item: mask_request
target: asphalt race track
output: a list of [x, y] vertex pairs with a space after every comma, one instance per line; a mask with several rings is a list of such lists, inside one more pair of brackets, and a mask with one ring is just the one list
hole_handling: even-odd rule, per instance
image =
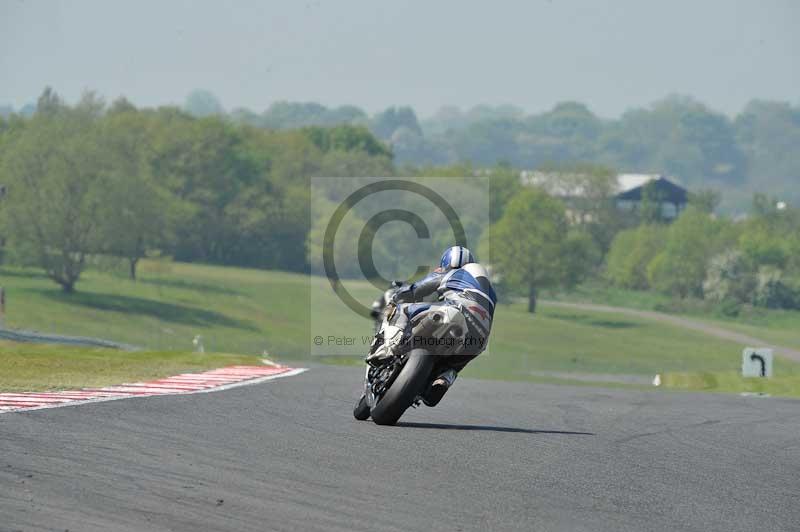
[[408, 413], [396, 428], [355, 421], [350, 412], [363, 373], [357, 368], [315, 367], [302, 375], [211, 394], [144, 398], [0, 415], [0, 530], [140, 531], [387, 530], [559, 530], [571, 531], [733, 530], [800, 531], [800, 400], [639, 391], [461, 380], [436, 409], [421, 408]]

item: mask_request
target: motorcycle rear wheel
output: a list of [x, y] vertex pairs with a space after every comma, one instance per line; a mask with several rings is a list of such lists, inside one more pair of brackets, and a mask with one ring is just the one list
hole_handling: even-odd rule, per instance
[[421, 394], [428, 382], [434, 366], [434, 358], [425, 349], [414, 349], [409, 354], [406, 363], [390, 387], [371, 410], [370, 414], [374, 422], [379, 425], [394, 425], [408, 408], [412, 405], [416, 397]]

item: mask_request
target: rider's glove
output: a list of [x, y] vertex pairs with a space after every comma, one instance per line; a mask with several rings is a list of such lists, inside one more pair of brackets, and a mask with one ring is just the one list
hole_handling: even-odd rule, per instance
[[394, 292], [390, 298], [390, 302], [396, 304], [404, 302], [413, 300], [413, 290], [412, 285], [405, 285]]

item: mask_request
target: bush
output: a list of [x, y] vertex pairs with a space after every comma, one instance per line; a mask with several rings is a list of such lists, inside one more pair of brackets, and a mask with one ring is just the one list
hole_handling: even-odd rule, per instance
[[790, 208], [779, 210], [770, 206], [767, 211], [758, 213], [747, 220], [743, 225], [743, 230], [739, 240], [739, 247], [752, 262], [760, 266], [772, 266], [787, 272], [800, 273], [800, 209]]
[[756, 279], [744, 254], [736, 250], [729, 250], [712, 258], [709, 265], [703, 285], [703, 294], [705, 299], [718, 303], [722, 302], [739, 304], [753, 301], [756, 284]]
[[638, 228], [619, 232], [613, 241], [608, 256], [606, 271], [607, 278], [614, 284], [624, 288], [643, 290], [649, 288], [647, 273], [647, 266], [662, 249], [666, 238], [667, 230], [664, 226], [656, 225], [645, 225]]
[[706, 278], [706, 272], [710, 259], [721, 251], [732, 246], [736, 239], [736, 230], [729, 222], [718, 220], [700, 210], [690, 207], [668, 229], [667, 240], [663, 250], [652, 260], [647, 269], [648, 282], [650, 286], [664, 293], [684, 298], [690, 296], [703, 297], [703, 283]]
[[590, 235], [584, 232], [575, 231], [571, 231], [568, 235], [563, 244], [562, 253], [564, 264], [564, 273], [563, 286], [569, 289], [573, 288], [585, 280], [587, 276], [595, 274], [598, 266], [601, 262], [602, 257], [602, 253]]
[[783, 271], [773, 267], [765, 266], [760, 268], [757, 277], [757, 282], [755, 292], [754, 303], [759, 306], [778, 309], [800, 309], [800, 288], [797, 284], [783, 278]]
[[742, 310], [742, 305], [740, 302], [733, 300], [724, 300], [717, 308], [717, 314], [726, 317], [734, 318], [739, 316]]

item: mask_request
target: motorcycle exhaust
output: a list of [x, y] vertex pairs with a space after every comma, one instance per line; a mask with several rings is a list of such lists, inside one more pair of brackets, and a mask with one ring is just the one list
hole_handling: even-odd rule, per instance
[[424, 316], [417, 325], [412, 328], [412, 333], [413, 337], [419, 337], [428, 336], [434, 332], [441, 324], [441, 323], [444, 318], [443, 314], [435, 311]]
[[462, 338], [465, 332], [463, 328], [459, 325], [451, 322], [447, 323], [447, 317], [442, 312], [431, 312], [423, 317], [418, 324], [412, 327], [412, 338], [416, 339], [423, 338], [443, 338], [448, 337], [456, 341], [451, 344], [448, 343], [436, 350], [439, 354], [456, 354], [463, 349], [463, 344], [457, 341]]

